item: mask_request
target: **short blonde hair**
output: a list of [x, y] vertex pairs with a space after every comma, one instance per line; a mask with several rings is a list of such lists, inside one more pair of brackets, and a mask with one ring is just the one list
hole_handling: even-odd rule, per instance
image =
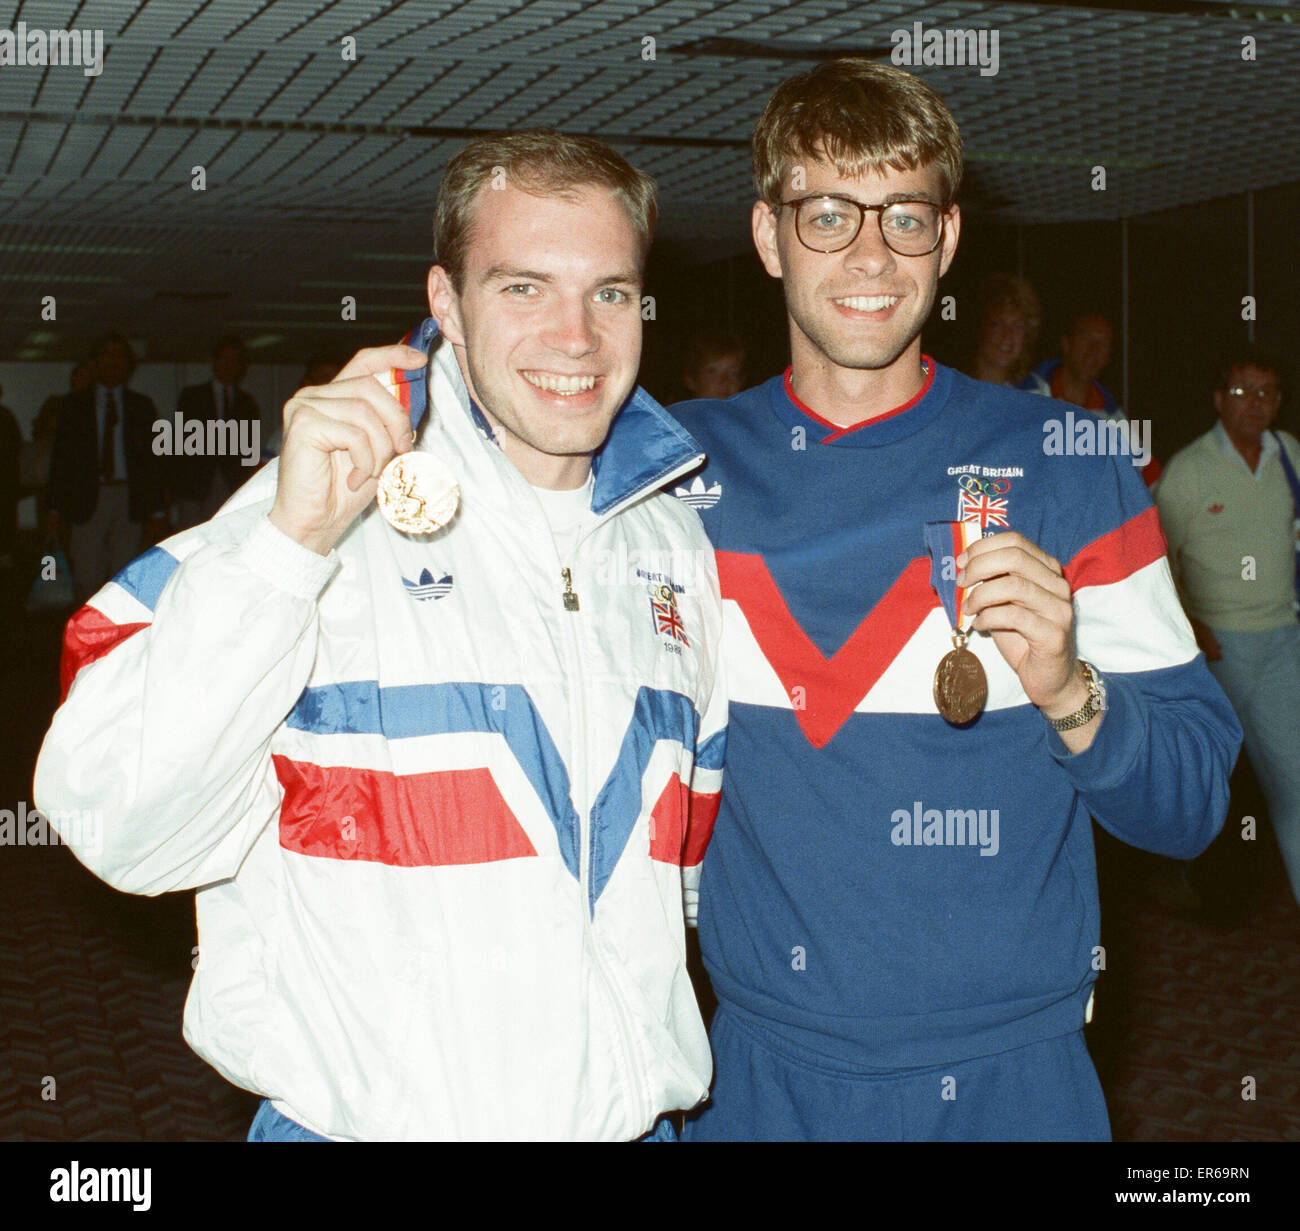
[[480, 189], [504, 173], [505, 181], [538, 196], [568, 196], [586, 186], [606, 186], [627, 209], [640, 241], [642, 261], [650, 245], [657, 217], [657, 191], [653, 180], [603, 143], [591, 137], [564, 134], [548, 129], [531, 129], [488, 136], [474, 140], [451, 159], [441, 182], [434, 214], [433, 243], [436, 262], [447, 270], [457, 291], [462, 287], [465, 252], [471, 238], [475, 202]]
[[760, 198], [774, 207], [782, 200], [782, 185], [789, 163], [800, 158], [829, 160], [840, 175], [853, 178], [869, 170], [880, 175], [887, 168], [900, 171], [936, 165], [941, 177], [942, 208], [950, 209], [959, 190], [963, 168], [960, 131], [953, 116], [938, 94], [918, 77], [894, 67], [860, 59], [841, 59], [827, 62], [782, 83], [767, 104], [755, 128], [752, 145], [755, 188]]

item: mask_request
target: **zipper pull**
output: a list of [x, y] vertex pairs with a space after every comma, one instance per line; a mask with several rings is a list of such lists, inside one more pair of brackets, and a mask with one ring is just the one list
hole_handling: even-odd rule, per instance
[[579, 599], [572, 587], [571, 571], [568, 567], [561, 569], [561, 575], [565, 585], [565, 590], [562, 596], [564, 609], [569, 612], [575, 612], [579, 610]]

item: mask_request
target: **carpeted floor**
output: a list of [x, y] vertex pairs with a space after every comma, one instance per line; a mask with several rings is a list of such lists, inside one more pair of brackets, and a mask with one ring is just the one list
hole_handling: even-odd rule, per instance
[[[1300, 911], [1291, 899], [1250, 773], [1239, 771], [1226, 832], [1192, 870], [1203, 904], [1194, 914], [1173, 900], [1182, 891], [1172, 868], [1099, 834], [1105, 964], [1087, 1037], [1106, 1091], [1116, 1141], [1300, 1141]], [[65, 849], [4, 847], [0, 849], [0, 1139], [13, 1141], [242, 1140], [258, 1100], [226, 1083], [190, 1051], [181, 1037], [181, 1017], [195, 941], [192, 894], [149, 899], [121, 895], [88, 875]], [[59, 621], [19, 618], [12, 590], [0, 615], [0, 668], [7, 704], [0, 708], [0, 808], [30, 803], [32, 766], [57, 695]], [[1244, 843], [1239, 836], [1242, 814], [1261, 816], [1259, 840]], [[1254, 1099], [1242, 1098], [1246, 1078], [1253, 1078]]]

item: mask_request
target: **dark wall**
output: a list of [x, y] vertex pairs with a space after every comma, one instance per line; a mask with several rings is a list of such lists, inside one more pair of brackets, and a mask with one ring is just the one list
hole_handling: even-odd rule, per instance
[[[1165, 459], [1211, 425], [1208, 374], [1219, 351], [1248, 338], [1240, 300], [1248, 293], [1246, 199], [1241, 194], [1129, 220], [1128, 414], [1152, 421], [1156, 454]], [[1112, 316], [1118, 341], [1103, 383], [1121, 397], [1122, 240], [1119, 222], [1016, 227], [967, 215], [957, 257], [939, 292], [956, 298], [957, 320], [941, 321], [937, 307], [924, 333], [925, 349], [947, 364], [967, 368], [973, 344], [974, 308], [981, 279], [995, 269], [1017, 272], [1019, 255], [1044, 304], [1045, 320], [1039, 344], [1040, 359], [1057, 355], [1062, 326], [1074, 310], [1096, 306]], [[748, 343], [747, 384], [782, 371], [789, 359], [780, 284], [766, 275], [753, 253], [690, 267], [665, 247], [652, 256], [648, 289], [656, 298], [656, 321], [647, 323], [643, 383], [665, 402], [682, 396], [677, 365], [685, 339], [705, 322], [733, 327]], [[1292, 355], [1300, 341], [1300, 306], [1296, 294], [1300, 263], [1300, 183], [1255, 193], [1255, 341], [1278, 356], [1293, 391]], [[1278, 423], [1296, 433], [1300, 428], [1295, 395], [1287, 396]]]

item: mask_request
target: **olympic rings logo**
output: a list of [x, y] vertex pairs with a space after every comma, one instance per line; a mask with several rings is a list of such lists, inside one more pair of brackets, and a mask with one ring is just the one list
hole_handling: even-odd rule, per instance
[[971, 494], [980, 495], [1003, 495], [1009, 491], [1010, 483], [1008, 479], [1002, 478], [983, 480], [969, 474], [959, 476], [958, 485]]

